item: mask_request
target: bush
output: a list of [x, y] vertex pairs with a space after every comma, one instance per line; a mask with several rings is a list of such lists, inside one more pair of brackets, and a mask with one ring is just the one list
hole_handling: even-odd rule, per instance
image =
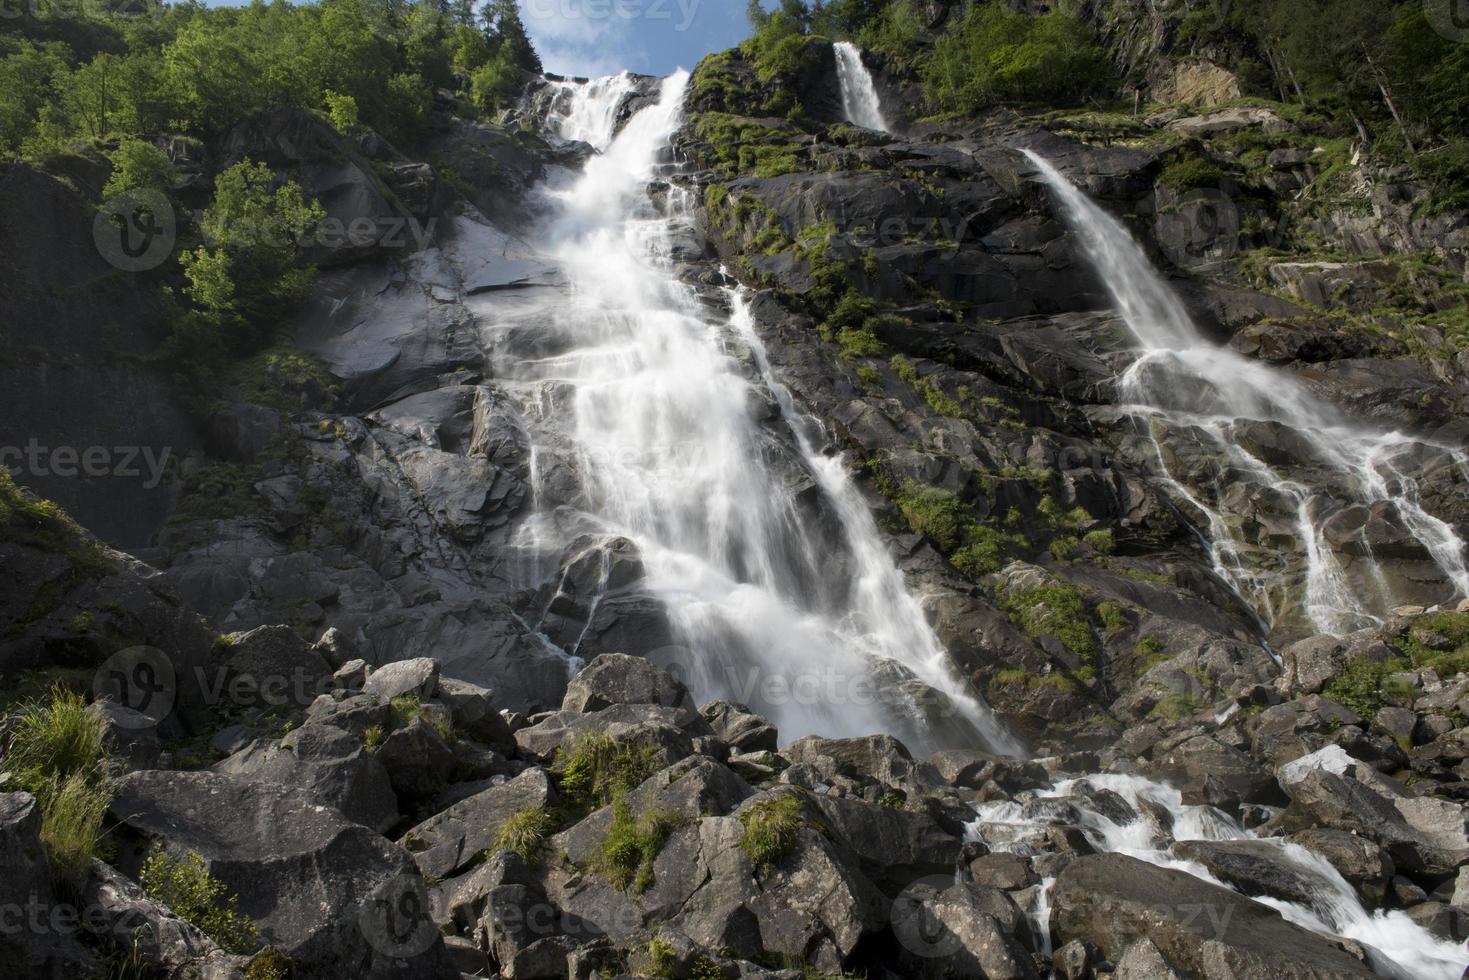
[[1003, 607], [1010, 615], [1012, 620], [1031, 636], [1051, 635], [1058, 639], [1087, 666], [1094, 667], [1099, 655], [1099, 648], [1088, 614], [1086, 601], [1080, 590], [1068, 584], [1058, 583], [1014, 591], [1005, 596]]
[[1115, 550], [1115, 539], [1112, 529], [1098, 529], [1086, 533], [1081, 539], [1091, 550], [1100, 555], [1111, 555]]
[[1194, 190], [1207, 187], [1216, 188], [1224, 178], [1224, 174], [1216, 165], [1200, 156], [1191, 154], [1176, 157], [1165, 165], [1159, 179], [1160, 183], [1181, 194]]
[[[1416, 618], [1412, 622], [1412, 628], [1408, 633], [1394, 640], [1394, 646], [1406, 656], [1416, 668], [1430, 667], [1442, 674], [1453, 674], [1469, 670], [1469, 613], [1441, 612]], [[1430, 647], [1419, 637], [1427, 637], [1433, 633], [1442, 638], [1442, 642], [1437, 641]]]
[[332, 126], [341, 134], [350, 136], [360, 127], [360, 121], [356, 99], [350, 95], [345, 95], [329, 90], [324, 93], [324, 100]]
[[146, 893], [169, 908], [180, 918], [197, 927], [225, 951], [237, 954], [249, 954], [260, 946], [255, 925], [237, 910], [238, 899], [217, 879], [212, 876], [202, 855], [190, 850], [182, 860], [175, 860], [156, 844], [146, 858], [139, 875], [139, 881]]
[[738, 816], [744, 830], [740, 843], [741, 849], [757, 868], [771, 868], [781, 863], [793, 849], [799, 830], [808, 825], [804, 803], [797, 795], [788, 793], [752, 806]]

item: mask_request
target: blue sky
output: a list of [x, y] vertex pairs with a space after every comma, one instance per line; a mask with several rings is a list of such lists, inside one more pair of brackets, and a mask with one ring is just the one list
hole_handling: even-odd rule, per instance
[[547, 71], [573, 75], [599, 76], [626, 70], [664, 76], [679, 67], [691, 69], [704, 54], [732, 46], [750, 35], [744, 0], [521, 0], [523, 15]]

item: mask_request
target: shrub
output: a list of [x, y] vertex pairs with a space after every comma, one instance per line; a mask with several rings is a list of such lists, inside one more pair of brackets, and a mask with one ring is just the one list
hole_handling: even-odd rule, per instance
[[784, 794], [772, 799], [755, 804], [738, 816], [744, 830], [739, 846], [757, 868], [769, 868], [780, 864], [790, 853], [794, 846], [799, 829], [808, 825], [804, 802], [794, 794]]
[[237, 910], [238, 899], [217, 879], [212, 876], [202, 855], [190, 850], [182, 860], [175, 860], [156, 844], [146, 858], [139, 876], [140, 883], [147, 894], [168, 907], [178, 916], [198, 928], [223, 949], [230, 953], [247, 954], [258, 948], [259, 940], [255, 925]]
[[532, 860], [539, 854], [547, 837], [555, 830], [555, 821], [548, 809], [544, 807], [523, 809], [506, 818], [499, 828], [490, 850], [494, 852], [509, 850], [527, 860]]
[[1030, 636], [1053, 635], [1089, 666], [1094, 666], [1100, 652], [1088, 615], [1086, 601], [1081, 591], [1064, 582], [1014, 591], [1005, 596], [1003, 606], [1014, 621]]
[[1093, 551], [1100, 555], [1111, 555], [1115, 550], [1115, 538], [1112, 529], [1098, 529], [1086, 533], [1081, 540]]
[[357, 102], [354, 97], [327, 90], [323, 96], [332, 125], [339, 133], [350, 136], [359, 128], [360, 124]]
[[1208, 187], [1217, 187], [1224, 177], [1223, 172], [1211, 162], [1198, 155], [1184, 155], [1174, 159], [1165, 165], [1159, 179], [1160, 183], [1181, 194], [1196, 189]]
[[[1395, 645], [1417, 668], [1430, 667], [1444, 674], [1458, 673], [1469, 670], [1469, 613], [1442, 612], [1419, 617], [1413, 620], [1412, 630], [1393, 641]], [[1436, 634], [1444, 639], [1430, 647], [1418, 637]]]

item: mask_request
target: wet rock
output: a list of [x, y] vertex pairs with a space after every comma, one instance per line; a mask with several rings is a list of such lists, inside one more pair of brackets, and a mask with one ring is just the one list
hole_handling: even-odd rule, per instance
[[1039, 789], [1049, 786], [1052, 780], [1049, 772], [1038, 762], [1017, 760], [968, 749], [951, 749], [934, 752], [927, 761], [945, 782], [957, 787], [979, 789], [992, 780], [1007, 792], [1014, 793], [1029, 789]]
[[1375, 976], [1371, 969], [1331, 941], [1286, 922], [1277, 912], [1227, 889], [1212, 885], [1185, 873], [1164, 869], [1116, 853], [1077, 858], [1062, 871], [1053, 888], [1051, 926], [1055, 943], [1078, 940], [1096, 945], [1109, 960], [1118, 961], [1133, 943], [1147, 938], [1183, 975], [1316, 980], [1323, 978], [1365, 978]]
[[1363, 837], [1346, 831], [1320, 828], [1312, 828], [1292, 834], [1286, 839], [1323, 857], [1357, 890], [1365, 906], [1371, 909], [1380, 905], [1386, 900], [1395, 869], [1393, 861], [1383, 848]]
[[1245, 895], [1254, 897], [1267, 896], [1310, 907], [1316, 906], [1327, 890], [1322, 878], [1308, 868], [1293, 861], [1291, 856], [1274, 843], [1260, 840], [1237, 840], [1233, 841], [1181, 841], [1174, 844], [1172, 850], [1176, 856], [1202, 864], [1218, 879]]
[[1021, 855], [1005, 852], [995, 852], [977, 857], [968, 866], [971, 877], [976, 884], [985, 885], [1007, 891], [1016, 891], [1036, 885], [1040, 880], [1039, 876], [1034, 872], [1028, 859]]
[[1443, 940], [1457, 943], [1469, 939], [1469, 914], [1462, 910], [1439, 902], [1426, 901], [1405, 910], [1408, 917], [1432, 934]]

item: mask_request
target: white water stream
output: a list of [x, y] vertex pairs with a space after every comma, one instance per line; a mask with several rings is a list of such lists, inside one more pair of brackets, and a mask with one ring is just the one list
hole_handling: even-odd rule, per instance
[[[726, 313], [712, 313], [693, 288], [678, 280], [672, 256], [677, 239], [692, 227], [688, 196], [678, 185], [664, 185], [661, 211], [650, 203], [648, 187], [668, 170], [668, 144], [679, 123], [688, 76], [682, 72], [664, 81], [658, 103], [639, 110], [614, 137], [610, 123], [635, 81], [626, 75], [573, 87], [554, 127], [564, 139], [585, 139], [601, 151], [570, 184], [551, 192], [552, 231], [542, 247], [566, 277], [567, 289], [538, 314], [562, 347], [546, 357], [504, 365], [536, 393], [527, 406], [569, 437], [580, 484], [575, 535], [557, 534], [567, 515], [545, 512], [530, 537], [554, 558], [592, 525], [602, 541], [623, 537], [634, 543], [646, 569], [647, 587], [670, 613], [678, 642], [649, 655], [679, 670], [698, 700], [727, 696], [751, 705], [779, 725], [783, 738], [895, 732], [919, 752], [945, 743], [982, 741], [1003, 752], [1018, 748], [947, 666], [945, 654], [887, 551], [840, 458], [823, 456], [785, 390], [775, 382], [740, 295], [730, 292]], [[537, 461], [559, 450], [542, 445]]]
[[[533, 446], [532, 481], [546, 480], [557, 456], [573, 457], [580, 488], [574, 507], [540, 505], [552, 495], [549, 485], [532, 488], [541, 513], [528, 524], [528, 538], [546, 557], [533, 567], [552, 568], [588, 538], [633, 541], [646, 568], [648, 587], [670, 611], [681, 645], [663, 659], [681, 670], [698, 700], [723, 696], [745, 701], [779, 725], [784, 742], [808, 733], [836, 736], [894, 732], [920, 755], [943, 729], [1009, 754], [1019, 748], [947, 667], [946, 655], [879, 536], [868, 507], [839, 458], [822, 455], [818, 423], [804, 416], [774, 373], [741, 293], [728, 291], [726, 313], [715, 313], [676, 275], [675, 244], [690, 225], [688, 196], [675, 185], [661, 186], [688, 79], [682, 72], [664, 81], [660, 101], [637, 112], [615, 136], [617, 108], [633, 88], [629, 75], [574, 87], [557, 125], [562, 138], [584, 140], [600, 150], [582, 174], [549, 193], [555, 221], [542, 248], [566, 277], [553, 302], [518, 313], [554, 342], [545, 354], [498, 363], [501, 384], [520, 392], [523, 410], [567, 441]], [[1457, 977], [1465, 957], [1453, 944], [1439, 943], [1400, 913], [1369, 915], [1332, 868], [1282, 843], [1282, 859], [1321, 878], [1323, 899], [1309, 908], [1264, 900], [1304, 927], [1356, 938], [1381, 952], [1381, 968], [1420, 978]], [[1095, 776], [1092, 785], [1113, 789], [1134, 804], [1148, 796], [1173, 814], [1173, 837], [1226, 839], [1248, 835], [1217, 810], [1183, 806], [1176, 790], [1132, 777]], [[1141, 820], [1120, 825], [1085, 807], [1080, 821], [1095, 844], [1211, 879], [1201, 867], [1172, 858], [1157, 833]], [[1023, 832], [1046, 821], [1008, 802], [986, 807], [970, 831], [996, 849], [1024, 849]], [[1064, 796], [1074, 784], [1064, 781], [1039, 796]], [[664, 204], [655, 209], [647, 191], [656, 184]], [[610, 563], [602, 558], [602, 584], [607, 585]], [[1031, 914], [1045, 917], [1045, 895]]]
[[[1462, 451], [1356, 425], [1285, 373], [1203, 339], [1181, 301], [1154, 270], [1122, 224], [1091, 201], [1043, 158], [1027, 149], [1026, 154], [1060, 200], [1066, 220], [1074, 228], [1143, 352], [1121, 378], [1122, 395], [1153, 443], [1160, 477], [1204, 517], [1214, 569], [1273, 626], [1295, 606], [1318, 633], [1341, 635], [1382, 621], [1398, 603], [1363, 533], [1347, 563], [1330, 539], [1331, 520], [1353, 506], [1382, 513], [1416, 539], [1448, 584], [1442, 601], [1469, 594], [1464, 545], [1450, 525], [1424, 509], [1410, 466], [1464, 467], [1466, 458]], [[1240, 496], [1247, 487], [1249, 494], [1278, 499], [1282, 509], [1292, 513], [1297, 547], [1262, 549], [1248, 540], [1218, 502], [1227, 495]], [[1288, 439], [1290, 452], [1306, 454], [1299, 464], [1317, 475], [1310, 486], [1284, 476], [1245, 445], [1255, 437]], [[1190, 441], [1203, 453], [1214, 476], [1210, 501], [1170, 472], [1169, 458]], [[1305, 556], [1301, 575], [1285, 573], [1280, 551]], [[1188, 435], [1165, 448], [1158, 438], [1159, 429]]]
[[883, 112], [872, 76], [863, 63], [860, 50], [852, 43], [843, 41], [834, 43], [834, 49], [845, 118], [854, 125], [879, 132], [889, 132], [889, 125]]

